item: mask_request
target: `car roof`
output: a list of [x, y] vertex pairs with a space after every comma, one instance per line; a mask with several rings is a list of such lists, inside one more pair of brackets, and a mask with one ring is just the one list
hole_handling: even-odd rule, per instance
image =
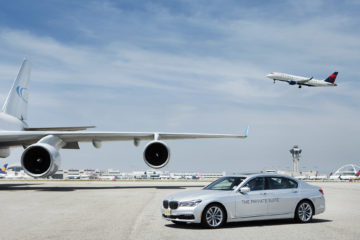
[[231, 175], [224, 176], [227, 177], [243, 177], [247, 178], [258, 177], [284, 177], [292, 179], [297, 180], [297, 179], [290, 176], [281, 174], [273, 173], [251, 173], [247, 174]]

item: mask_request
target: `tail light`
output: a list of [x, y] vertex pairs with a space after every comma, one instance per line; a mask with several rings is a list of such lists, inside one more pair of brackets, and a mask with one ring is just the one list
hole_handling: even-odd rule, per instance
[[321, 189], [319, 189], [319, 192], [323, 195], [324, 195], [324, 191]]

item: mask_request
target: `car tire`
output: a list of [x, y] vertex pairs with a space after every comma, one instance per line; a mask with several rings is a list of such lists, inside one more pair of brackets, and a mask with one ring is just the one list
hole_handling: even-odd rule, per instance
[[312, 218], [314, 214], [314, 210], [313, 206], [311, 202], [307, 200], [303, 200], [305, 201], [301, 201], [297, 206], [295, 212], [295, 220], [300, 223], [306, 223], [311, 222]]
[[225, 209], [219, 204], [209, 204], [204, 210], [202, 214], [202, 218], [201, 222], [204, 227], [213, 229], [218, 228], [224, 225], [226, 221], [227, 215]]
[[185, 225], [188, 223], [179, 221], [173, 220], [171, 220], [171, 222], [177, 225]]

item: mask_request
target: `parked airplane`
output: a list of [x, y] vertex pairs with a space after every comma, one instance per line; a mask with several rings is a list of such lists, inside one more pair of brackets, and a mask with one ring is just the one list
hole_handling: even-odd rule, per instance
[[282, 81], [287, 82], [291, 85], [299, 85], [299, 89], [303, 86], [316, 87], [338, 86], [335, 82], [338, 72], [335, 72], [328, 77], [327, 79], [323, 80], [319, 80], [315, 79], [312, 77], [309, 78], [300, 76], [292, 75], [284, 73], [273, 72], [265, 76], [273, 80], [275, 84], [275, 81]]
[[3, 167], [0, 168], [0, 178], [5, 178], [6, 176], [6, 171], [8, 164], [4, 164]]
[[101, 147], [101, 141], [133, 141], [135, 146], [138, 146], [140, 140], [146, 140], [150, 141], [145, 147], [143, 154], [144, 161], [149, 166], [153, 168], [161, 168], [167, 165], [170, 159], [170, 151], [168, 147], [162, 140], [190, 139], [201, 138], [246, 138], [248, 133], [248, 127], [244, 135], [224, 134], [173, 133], [145, 132], [105, 132], [83, 131], [93, 126], [73, 127], [37, 128], [29, 128], [25, 120], [27, 119], [28, 94], [28, 88], [30, 76], [30, 66], [29, 61], [25, 59], [7, 97], [0, 116], [0, 157], [5, 158], [9, 156], [11, 147], [23, 146], [25, 149], [21, 157], [21, 164], [26, 173], [33, 177], [47, 177], [52, 175], [60, 168], [61, 160], [59, 152], [60, 148], [73, 149], [79, 149], [79, 142], [92, 142], [93, 146], [97, 148]]
[[19, 172], [10, 170], [9, 169], [4, 177], [5, 179], [9, 179], [13, 180], [14, 179], [34, 179], [28, 175], [22, 170]]
[[345, 172], [341, 174], [334, 174], [333, 176], [332, 172], [329, 177], [330, 180], [356, 180], [360, 178], [359, 175], [360, 177], [360, 170], [358, 171], [354, 174], [354, 172], [348, 171], [350, 172]]
[[355, 175], [354, 180], [360, 180], [360, 169]]

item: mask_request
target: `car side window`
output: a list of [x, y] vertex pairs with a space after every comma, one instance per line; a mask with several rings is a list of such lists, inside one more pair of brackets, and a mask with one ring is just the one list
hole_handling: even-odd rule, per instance
[[282, 185], [286, 187], [284, 188], [297, 188], [298, 186], [297, 182], [288, 178], [282, 178]]
[[259, 177], [255, 178], [251, 180], [243, 186], [245, 187], [249, 187], [250, 189], [250, 191], [264, 190], [265, 184], [264, 184], [265, 182], [263, 177]]
[[290, 179], [283, 177], [268, 177], [266, 178], [267, 182], [267, 189], [273, 190], [276, 189], [284, 189], [297, 188], [298, 183]]

